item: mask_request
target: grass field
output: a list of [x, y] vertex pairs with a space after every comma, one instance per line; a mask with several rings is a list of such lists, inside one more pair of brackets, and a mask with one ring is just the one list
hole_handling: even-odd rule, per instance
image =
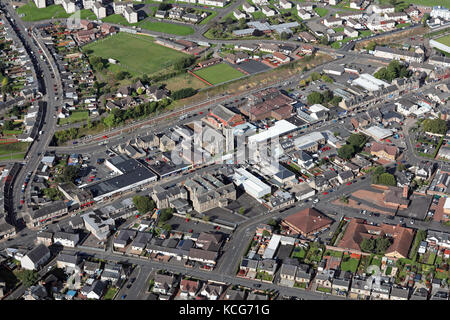
[[162, 81], [161, 84], [165, 84], [167, 89], [171, 91], [176, 91], [181, 89], [184, 88], [190, 87], [194, 89], [200, 89], [208, 87], [208, 85], [196, 78], [189, 74], [185, 73], [180, 75], [179, 75], [169, 79], [165, 80]]
[[65, 118], [59, 119], [59, 124], [63, 124], [77, 122], [81, 121], [86, 120], [89, 118], [89, 111], [75, 111], [71, 113], [69, 117]]
[[204, 79], [212, 84], [217, 84], [235, 79], [240, 77], [244, 75], [243, 73], [235, 69], [229, 65], [224, 63], [220, 63], [206, 68], [201, 69], [195, 72], [195, 74]]
[[350, 258], [349, 260], [344, 262], [344, 261], [341, 262], [341, 266], [340, 266], [342, 271], [350, 271], [354, 273], [356, 272], [359, 262], [359, 260], [358, 259]]
[[[426, 6], [430, 7], [442, 5], [443, 6], [449, 7], [450, 6], [450, 2], [449, 4], [448, 0], [402, 0], [401, 2], [405, 4], [412, 4], [420, 6]], [[380, 4], [389, 4], [389, 0], [380, 0]]]
[[[141, 74], [151, 74], [172, 66], [174, 62], [183, 57], [188, 55], [154, 43], [153, 38], [146, 36], [133, 35], [125, 33], [118, 34], [95, 42], [82, 47], [84, 51], [89, 50], [93, 52], [90, 55], [101, 57], [105, 59], [112, 58], [119, 61], [121, 69]], [[117, 68], [118, 65], [110, 65]]]
[[[67, 18], [72, 15], [65, 12], [64, 8], [60, 5], [51, 5], [45, 8], [40, 8], [42, 9], [37, 8], [33, 1], [31, 1], [25, 5], [18, 8], [17, 11], [18, 14], [24, 14], [25, 16], [21, 18], [24, 21], [36, 21], [49, 19], [54, 18]], [[81, 10], [80, 15], [81, 19], [96, 19], [95, 14], [90, 10]]]
[[323, 8], [318, 7], [314, 8], [314, 11], [321, 17], [325, 16], [328, 12], [328, 9], [324, 8]]
[[194, 30], [191, 26], [178, 25], [169, 23], [161, 22], [154, 22], [143, 20], [137, 23], [132, 24], [128, 23], [126, 19], [122, 15], [114, 14], [106, 17], [101, 20], [107, 23], [118, 24], [126, 26], [135, 26], [151, 31], [159, 32], [163, 32], [169, 34], [179, 35], [183, 36], [193, 34]]
[[194, 29], [191, 27], [182, 25], [178, 25], [169, 23], [159, 22], [143, 21], [139, 23], [138, 22], [138, 26], [144, 29], [157, 32], [162, 32], [170, 34], [179, 35], [181, 36], [190, 35], [194, 33]]
[[15, 142], [17, 143], [1, 144], [0, 145], [0, 155], [8, 155], [11, 153], [16, 153], [25, 152], [28, 148], [29, 143], [23, 142]]
[[439, 42], [445, 45], [450, 46], [450, 35], [445, 36], [440, 38], [435, 39], [435, 41]]
[[23, 151], [22, 153], [12, 154], [13, 155], [0, 156], [0, 161], [15, 160], [20, 160], [24, 159], [25, 155], [25, 154]]

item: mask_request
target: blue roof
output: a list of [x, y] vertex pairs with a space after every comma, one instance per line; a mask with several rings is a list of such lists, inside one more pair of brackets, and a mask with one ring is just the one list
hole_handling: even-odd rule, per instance
[[75, 296], [76, 295], [76, 291], [74, 290], [69, 290], [67, 293], [68, 296]]

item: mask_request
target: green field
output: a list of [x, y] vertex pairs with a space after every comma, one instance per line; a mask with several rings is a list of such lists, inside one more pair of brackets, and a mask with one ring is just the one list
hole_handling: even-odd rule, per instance
[[[440, 5], [445, 7], [450, 8], [450, 1], [446, 0], [402, 0], [401, 2], [405, 4], [411, 4], [419, 6], [427, 6], [429, 7], [438, 6]], [[389, 0], [380, 0], [380, 4], [389, 4]]]
[[450, 35], [445, 36], [440, 38], [435, 39], [435, 41], [439, 42], [445, 45], [450, 46]]
[[177, 35], [183, 36], [193, 34], [195, 30], [191, 27], [182, 25], [178, 25], [169, 23], [159, 22], [143, 21], [137, 24], [143, 29], [149, 30], [151, 31], [160, 32]]
[[[66, 13], [62, 5], [51, 5], [45, 8], [40, 8], [42, 9], [37, 8], [33, 1], [31, 1], [25, 5], [20, 7], [16, 10], [18, 14], [24, 14], [25, 16], [21, 18], [24, 21], [34, 21], [45, 20], [55, 18], [55, 19], [60, 18], [69, 18], [72, 14]], [[90, 10], [81, 10], [80, 15], [81, 19], [96, 19], [95, 14]]]
[[12, 153], [16, 153], [25, 152], [28, 148], [29, 143], [23, 142], [16, 142], [14, 143], [4, 144], [0, 144], [0, 155], [8, 155]]
[[349, 271], [355, 273], [357, 269], [359, 262], [359, 260], [358, 259], [350, 258], [350, 259], [346, 261], [342, 261], [340, 266], [342, 271]]
[[195, 71], [195, 74], [204, 79], [213, 85], [232, 80], [244, 76], [244, 74], [225, 63], [218, 64]]
[[161, 32], [169, 34], [179, 35], [183, 36], [193, 34], [194, 30], [191, 26], [178, 25], [169, 23], [161, 22], [154, 22], [143, 20], [137, 23], [132, 24], [128, 23], [126, 19], [122, 15], [114, 14], [106, 17], [101, 20], [107, 23], [118, 24], [126, 26], [135, 26], [144, 29], [157, 32]]
[[0, 156], [0, 161], [16, 160], [20, 160], [24, 159], [25, 155], [25, 153], [23, 152], [21, 153], [19, 153], [11, 155], [4, 156]]
[[72, 123], [81, 121], [86, 120], [89, 118], [89, 111], [75, 111], [71, 113], [69, 117], [59, 119], [59, 124], [61, 124]]
[[177, 51], [154, 43], [153, 38], [151, 37], [139, 35], [133, 35], [126, 33], [119, 33], [119, 34], [94, 42], [83, 47], [84, 51], [89, 50], [88, 54], [101, 57], [105, 59], [112, 58], [118, 60], [121, 65], [109, 65], [112, 67], [120, 67], [122, 70], [134, 72], [140, 74], [151, 74], [162, 70], [171, 67], [175, 61], [188, 55]]
[[328, 9], [324, 8], [317, 7], [313, 9], [317, 14], [321, 17], [325, 16], [328, 12]]
[[411, 23], [401, 23], [399, 24], [398, 24], [394, 27], [398, 28], [407, 27], [411, 25]]

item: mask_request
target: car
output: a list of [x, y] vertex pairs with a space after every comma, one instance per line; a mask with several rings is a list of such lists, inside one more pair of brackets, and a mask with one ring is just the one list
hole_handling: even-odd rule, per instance
[[127, 295], [125, 294], [126, 295], [122, 295], [121, 298], [123, 301], [125, 299]]
[[313, 202], [314, 203], [318, 203], [320, 200], [316, 198]]
[[131, 288], [132, 284], [131, 283], [127, 285], [126, 288], [129, 289]]
[[328, 192], [323, 192], [323, 195], [328, 195]]
[[133, 283], [135, 282], [136, 278], [132, 278], [130, 282]]
[[348, 186], [352, 184], [352, 183], [353, 182], [349, 182], [345, 184]]
[[261, 284], [254, 284], [253, 287], [258, 288], [262, 287], [261, 286]]

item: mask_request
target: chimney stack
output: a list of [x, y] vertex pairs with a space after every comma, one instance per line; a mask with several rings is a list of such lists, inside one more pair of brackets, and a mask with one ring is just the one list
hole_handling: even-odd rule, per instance
[[405, 185], [403, 188], [403, 198], [407, 199], [408, 197], [408, 195], [409, 187]]

